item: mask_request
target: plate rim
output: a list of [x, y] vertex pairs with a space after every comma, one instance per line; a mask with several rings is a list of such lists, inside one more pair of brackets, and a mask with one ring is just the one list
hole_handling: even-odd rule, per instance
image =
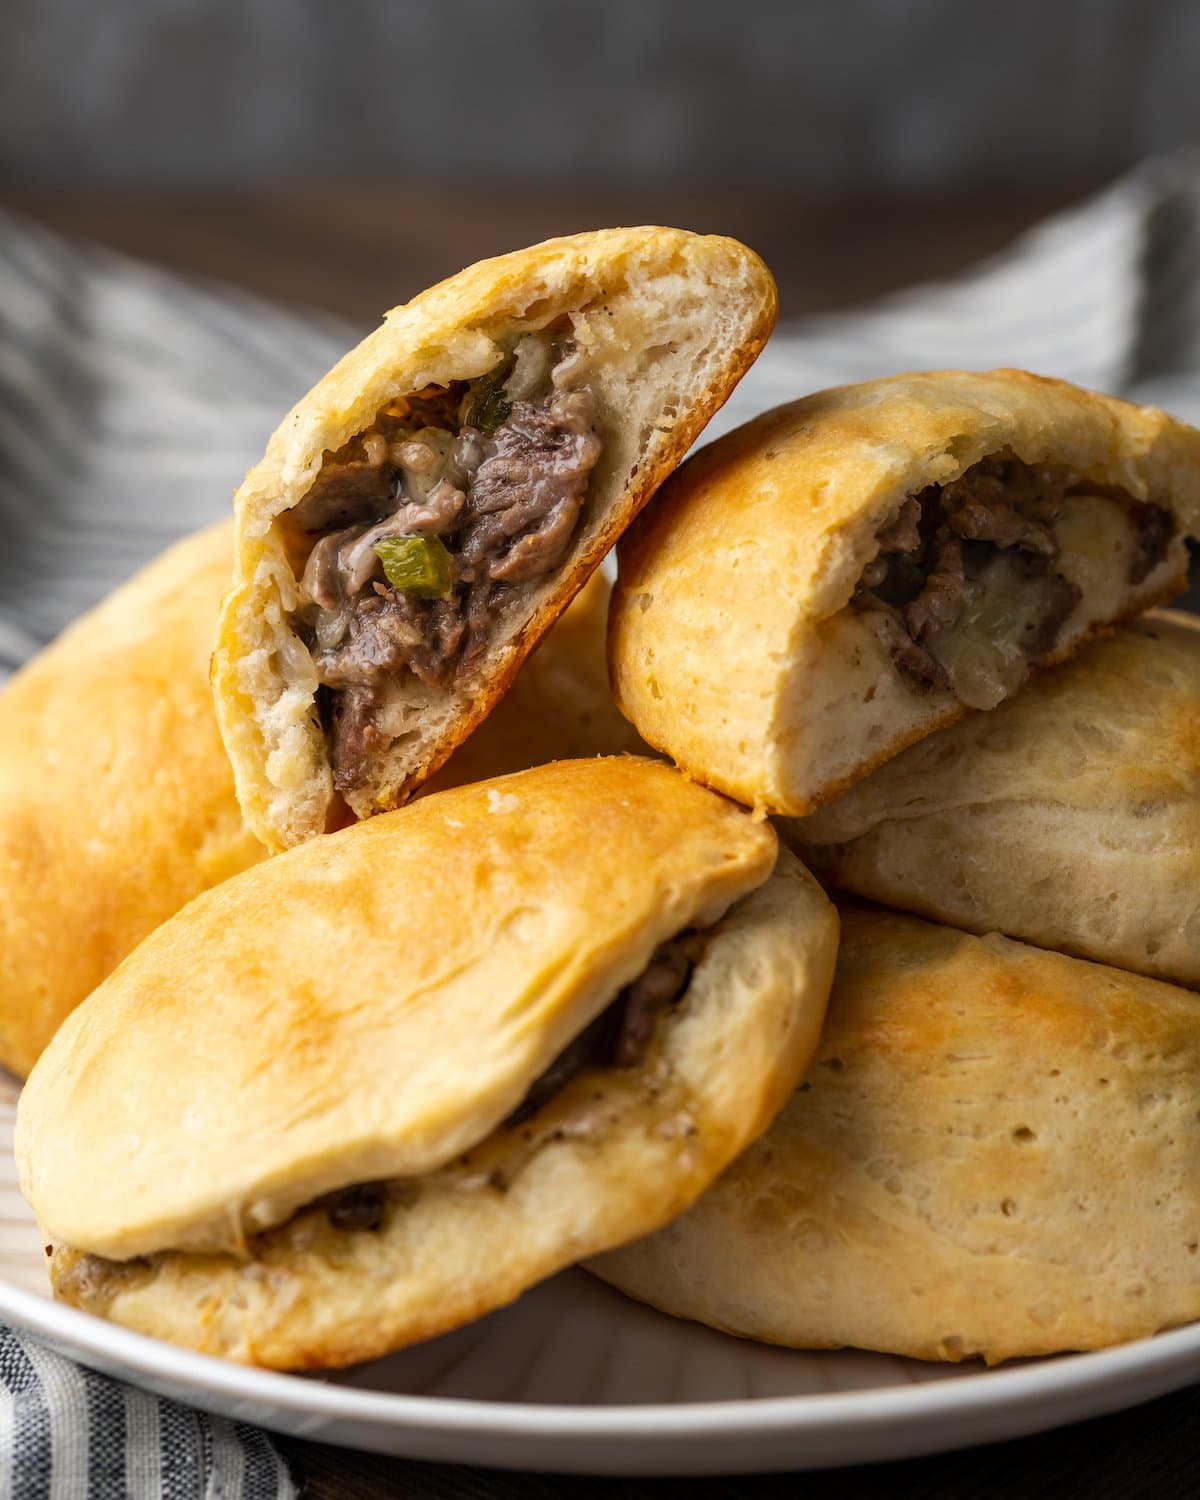
[[[751, 1396], [699, 1401], [626, 1403], [543, 1403], [377, 1391], [327, 1382], [320, 1378], [241, 1365], [116, 1325], [0, 1278], [0, 1315], [34, 1335], [71, 1347], [85, 1364], [89, 1353], [129, 1370], [228, 1398], [253, 1399], [282, 1413], [436, 1432], [504, 1438], [622, 1438], [669, 1442], [684, 1437], [722, 1443], [732, 1439], [854, 1428], [877, 1428], [935, 1414], [946, 1420], [964, 1419], [1064, 1395], [1078, 1397], [1189, 1368], [1200, 1378], [1200, 1322], [1108, 1348], [1053, 1356], [979, 1371], [974, 1377], [774, 1396]], [[1165, 1390], [1155, 1381], [1145, 1400]]]

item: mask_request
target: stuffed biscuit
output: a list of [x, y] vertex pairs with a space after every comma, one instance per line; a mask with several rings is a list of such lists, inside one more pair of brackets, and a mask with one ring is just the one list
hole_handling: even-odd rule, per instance
[[701, 451], [680, 470], [621, 543], [619, 580], [610, 617], [610, 657], [617, 702], [646, 740], [702, 782], [770, 812], [803, 816], [924, 735], [1013, 695], [1034, 666], [1065, 660], [1099, 629], [1180, 592], [1187, 576], [1186, 537], [1200, 529], [1200, 433], [1163, 414], [1016, 370], [902, 375], [826, 391], [767, 413]]
[[23, 1188], [53, 1249], [49, 1268], [58, 1297], [133, 1328], [239, 1360], [286, 1368], [340, 1364], [372, 1357], [477, 1318], [571, 1261], [648, 1232], [688, 1205], [772, 1118], [802, 1075], [816, 1043], [835, 957], [837, 922], [832, 906], [768, 827], [657, 762], [620, 757], [560, 763], [429, 797], [278, 856], [202, 897], [153, 935], [67, 1022], [33, 1073], [20, 1101], [17, 1150]]
[[260, 860], [266, 852], [244, 825], [214, 714], [208, 676], [216, 612], [233, 564], [231, 527], [223, 523], [175, 545], [97, 607], [89, 611], [14, 677], [0, 699], [0, 1063], [25, 1075], [66, 1015], [150, 932], [192, 897]]
[[221, 725], [249, 826], [273, 849], [293, 845], [340, 821], [339, 798], [360, 818], [401, 805], [497, 703], [526, 657], [752, 363], [771, 329], [776, 307], [774, 284], [758, 257], [735, 242], [660, 227], [583, 233], [478, 264], [396, 309], [288, 414], [236, 496], [238, 550], [235, 581], [222, 615], [213, 676]]
[[1002, 1359], [1107, 1346], [1200, 1318], [1200, 1037], [1196, 995], [1163, 983], [995, 937], [980, 938], [895, 913], [842, 910], [843, 936], [826, 1025], [807, 1079], [770, 1128], [691, 1210], [657, 1234], [591, 1264], [606, 1280], [665, 1311], [763, 1341], [806, 1348], [853, 1346], [931, 1360]]
[[819, 875], [849, 891], [976, 931], [998, 930], [1032, 942], [1200, 988], [1200, 621], [1179, 613], [1157, 612], [1121, 627], [1108, 639], [1091, 643], [1072, 663], [1034, 679], [1023, 692], [990, 715], [976, 716], [914, 745], [810, 817], [784, 823], [783, 835]]

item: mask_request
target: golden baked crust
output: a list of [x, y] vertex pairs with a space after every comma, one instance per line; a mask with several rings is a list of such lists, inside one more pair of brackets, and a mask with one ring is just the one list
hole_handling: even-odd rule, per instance
[[705, 923], [767, 878], [776, 857], [775, 832], [658, 762], [619, 757], [559, 763], [447, 792], [302, 846], [208, 892], [152, 934], [64, 1025], [31, 1075], [20, 1103], [17, 1147], [24, 1191], [51, 1237], [119, 1259], [168, 1247], [237, 1249], [248, 1234], [279, 1224], [301, 1204], [353, 1183], [433, 1171], [492, 1131], [569, 1041], [645, 968], [656, 946], [694, 922]]
[[[364, 910], [362, 882], [344, 868], [347, 847], [427, 843], [434, 809], [464, 822], [462, 852], [479, 847], [460, 885], [482, 891], [488, 907], [451, 919], [460, 943], [482, 928], [499, 944], [515, 924], [552, 927], [552, 941], [523, 944], [528, 971], [498, 960], [473, 963], [480, 1004], [473, 1013], [446, 980], [434, 996], [439, 1032], [413, 1065], [420, 1030], [383, 993], [335, 1015], [318, 996], [320, 972], [298, 1015], [282, 944], [258, 955], [282, 986], [271, 993], [247, 965], [235, 1000], [197, 985], [166, 944], [139, 960], [147, 1002], [134, 1014], [114, 985], [101, 990], [35, 1073], [22, 1101], [18, 1131], [24, 1186], [42, 1220], [86, 1216], [108, 1244], [166, 1173], [195, 1180], [192, 1157], [204, 1156], [203, 1175], [224, 1177], [235, 1214], [247, 1157], [278, 1156], [304, 1177], [300, 1211], [230, 1253], [166, 1250], [117, 1262], [58, 1242], [50, 1263], [56, 1296], [130, 1327], [229, 1358], [290, 1369], [354, 1362], [442, 1333], [505, 1303], [564, 1265], [652, 1230], [686, 1207], [772, 1118], [802, 1075], [816, 1045], [835, 959], [838, 918], [817, 884], [786, 850], [773, 860], [770, 830], [655, 763], [615, 759], [560, 765], [425, 800], [267, 863], [262, 871], [294, 871], [288, 889], [303, 896], [295, 871], [315, 866], [351, 884], [344, 915], [363, 932], [391, 912], [391, 878], [376, 883], [380, 912]], [[682, 998], [662, 1013], [648, 1051], [632, 1069], [586, 1066], [524, 1122], [506, 1122], [510, 1110], [559, 1044], [527, 1046], [516, 1085], [484, 1110], [479, 1075], [518, 1047], [514, 1015], [542, 1043], [559, 1020], [577, 1031], [597, 1007], [579, 1003], [582, 984], [548, 1016], [526, 975], [548, 994], [565, 965], [603, 964], [609, 976], [602, 1003], [697, 902], [715, 911], [735, 898], [713, 927]], [[355, 1176], [391, 1177], [391, 1163], [429, 1164], [388, 1183], [387, 1209], [376, 1228], [338, 1229], [320, 1202], [304, 1143], [315, 1133], [338, 1144], [368, 1118], [380, 1152], [358, 1151]], [[596, 900], [593, 879], [560, 862], [559, 891], [525, 886], [525, 840], [548, 831], [535, 809], [549, 805], [571, 824], [577, 863], [607, 868], [609, 893]], [[241, 923], [252, 924], [270, 893], [242, 878]], [[512, 840], [478, 831], [484, 817], [521, 825]], [[415, 1089], [440, 1116], [428, 1129], [408, 1103]], [[118, 1097], [130, 1085], [140, 1095], [141, 1121]], [[594, 931], [581, 940], [572, 905], [583, 906]], [[525, 804], [486, 811], [489, 792]], [[102, 1049], [107, 1084], [94, 1088], [95, 1061]], [[629, 875], [649, 859], [657, 872], [650, 882]], [[61, 1170], [64, 1155], [82, 1148], [88, 1160]], [[394, 1141], [391, 1126], [406, 1117], [411, 1138]], [[109, 1172], [99, 1196], [87, 1168]], [[442, 934], [416, 921], [404, 933]], [[89, 1133], [110, 1138], [99, 1150], [86, 1143]], [[552, 837], [547, 864], [564, 850]], [[611, 879], [623, 848], [623, 880]], [[171, 925], [184, 930], [196, 906]]]
[[931, 1360], [1000, 1359], [1113, 1345], [1200, 1317], [1197, 1219], [1200, 1213], [1200, 1137], [1196, 1116], [1200, 1047], [1195, 995], [1152, 980], [998, 938], [979, 938], [897, 914], [843, 907], [843, 937], [825, 1031], [805, 1083], [772, 1126], [689, 1212], [651, 1238], [590, 1264], [605, 1280], [667, 1312], [765, 1341], [815, 1349], [850, 1345]]
[[520, 670], [511, 688], [479, 727], [421, 789], [423, 795], [556, 760], [605, 755], [652, 753], [612, 701], [605, 656], [605, 625], [611, 589], [607, 579], [599, 571], [593, 575]]
[[192, 897], [261, 859], [266, 850], [245, 830], [212, 708], [207, 672], [216, 612], [232, 568], [232, 527], [226, 521], [177, 544], [72, 626], [13, 678], [0, 699], [0, 1062], [19, 1075], [27, 1073], [64, 1018], [146, 935]]
[[784, 823], [780, 831], [817, 873], [847, 890], [977, 932], [1000, 931], [1040, 944], [1191, 986], [1200, 986], [1200, 620], [1175, 612], [1155, 612], [1088, 646], [1073, 662], [1034, 679], [1015, 699], [915, 744], [809, 818]]
[[383, 325], [343, 358], [285, 418], [236, 496], [238, 550], [234, 585], [222, 612], [213, 676], [219, 716], [247, 823], [273, 849], [294, 844], [326, 829], [333, 793], [328, 753], [315, 708], [316, 678], [311, 659], [289, 623], [297, 588], [276, 520], [307, 493], [327, 451], [336, 451], [373, 422], [381, 407], [398, 396], [482, 375], [498, 361], [498, 339], [544, 326], [569, 313], [577, 343], [592, 356], [604, 450], [590, 482], [584, 517], [566, 560], [549, 578], [529, 587], [527, 601], [498, 630], [479, 666], [445, 691], [406, 685], [416, 727], [374, 761], [369, 778], [347, 797], [359, 817], [400, 805], [438, 767], [503, 695], [523, 660], [748, 369], [771, 331], [776, 311], [775, 285], [757, 256], [734, 241], [653, 227], [578, 234], [473, 266], [388, 314]]
[[[915, 373], [826, 391], [771, 411], [704, 449], [681, 468], [619, 545], [620, 575], [610, 614], [610, 665], [618, 704], [650, 744], [665, 751], [690, 775], [763, 811], [804, 815], [925, 734], [964, 717], [968, 710], [945, 688], [915, 693], [896, 671], [871, 619], [846, 607], [865, 566], [878, 552], [877, 532], [896, 516], [905, 497], [956, 478], [984, 457], [1007, 449], [1031, 465], [1050, 461], [1173, 510], [1181, 532], [1194, 534], [1200, 525], [1200, 434], [1163, 414], [1018, 371]], [[1089, 559], [1082, 600], [1065, 624], [1052, 660], [1066, 659], [1096, 630], [1178, 592], [1187, 574], [1183, 537], [1175, 537], [1167, 558], [1136, 586]], [[1085, 557], [1088, 501], [1062, 567]]]

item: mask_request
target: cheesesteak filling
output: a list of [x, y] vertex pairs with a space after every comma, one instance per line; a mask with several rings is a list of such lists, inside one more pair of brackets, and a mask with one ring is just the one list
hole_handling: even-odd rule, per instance
[[335, 784], [342, 792], [362, 783], [370, 757], [392, 741], [378, 717], [389, 683], [409, 672], [431, 687], [443, 686], [476, 667], [499, 618], [564, 559], [578, 527], [590, 473], [601, 453], [587, 356], [577, 349], [565, 322], [521, 337], [497, 367], [481, 378], [395, 400], [379, 414], [373, 427], [327, 458], [316, 482], [287, 518], [294, 547], [307, 552], [294, 624], [315, 662]]
[[1060, 546], [1056, 528], [1067, 496], [1100, 495], [1121, 505], [1135, 538], [1128, 582], [1138, 585], [1163, 561], [1176, 530], [1174, 518], [1164, 507], [1137, 500], [1124, 490], [1083, 480], [1059, 464], [1030, 466], [1006, 451], [982, 459], [952, 483], [932, 486], [904, 501], [899, 513], [878, 535], [879, 553], [865, 568], [852, 600], [853, 609], [874, 615], [897, 667], [917, 688], [948, 687], [968, 706], [991, 709], [1021, 683], [1030, 665], [1052, 654], [1062, 627], [1081, 598], [1081, 589], [1058, 570]]
[[675, 1004], [684, 994], [707, 938], [691, 929], [658, 947], [644, 972], [628, 986], [567, 1046], [532, 1085], [524, 1100], [504, 1123], [510, 1127], [530, 1118], [577, 1073], [588, 1067], [634, 1068], [643, 1060], [663, 1010]]

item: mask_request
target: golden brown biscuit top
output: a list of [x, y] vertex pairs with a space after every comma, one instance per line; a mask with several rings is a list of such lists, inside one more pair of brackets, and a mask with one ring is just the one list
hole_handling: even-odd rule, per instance
[[883, 1055], [912, 1052], [928, 1057], [928, 1072], [969, 1059], [973, 1040], [986, 1049], [988, 1036], [1019, 1034], [1030, 1055], [1052, 1058], [1058, 1052], [1094, 1045], [1100, 1053], [1114, 1025], [1143, 1040], [1146, 1046], [1177, 1045], [1181, 1022], [1190, 1031], [1193, 1017], [1200, 1018], [1195, 995], [1172, 984], [1022, 943], [996, 934], [981, 937], [896, 912], [840, 901], [841, 935], [835, 986], [821, 1049], [869, 1050]]

